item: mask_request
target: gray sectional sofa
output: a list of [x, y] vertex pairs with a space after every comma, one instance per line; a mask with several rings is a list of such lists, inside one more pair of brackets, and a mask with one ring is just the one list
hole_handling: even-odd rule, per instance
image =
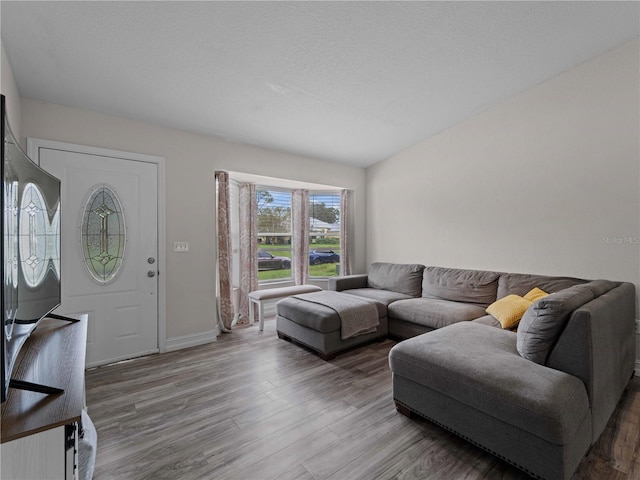
[[[588, 450], [603, 431], [633, 373], [635, 361], [634, 328], [635, 306], [635, 287], [629, 283], [522, 274], [383, 263], [375, 263], [366, 274], [332, 279], [329, 289], [373, 299], [387, 306], [388, 334], [406, 339], [394, 346], [389, 357], [393, 380], [393, 395], [398, 411], [409, 416], [415, 414], [428, 419], [507, 461], [535, 477], [547, 479], [569, 479]], [[503, 329], [500, 321], [485, 312], [488, 306], [510, 295], [524, 296], [536, 286], [550, 295], [533, 302], [526, 310], [516, 329]]]

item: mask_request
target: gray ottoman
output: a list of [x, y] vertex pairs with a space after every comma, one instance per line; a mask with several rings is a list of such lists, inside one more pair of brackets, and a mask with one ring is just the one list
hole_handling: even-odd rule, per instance
[[375, 332], [360, 335], [342, 340], [341, 335], [341, 321], [337, 312], [329, 307], [299, 299], [295, 297], [289, 297], [278, 302], [276, 306], [276, 327], [279, 338], [303, 345], [313, 350], [324, 360], [332, 360], [338, 352], [378, 339], [386, 338], [388, 332], [386, 311], [386, 306], [382, 303], [371, 300], [377, 307], [379, 316], [379, 325]]

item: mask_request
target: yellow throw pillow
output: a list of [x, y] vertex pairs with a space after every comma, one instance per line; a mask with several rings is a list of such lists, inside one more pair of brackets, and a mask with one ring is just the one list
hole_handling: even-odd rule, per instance
[[503, 329], [511, 329], [516, 326], [532, 302], [527, 299], [514, 294], [506, 296], [499, 300], [498, 300], [487, 307], [486, 312], [495, 317], [500, 323]]
[[533, 302], [550, 294], [544, 291], [537, 287], [536, 287], [531, 290], [525, 295], [524, 294], [524, 298], [532, 302]]

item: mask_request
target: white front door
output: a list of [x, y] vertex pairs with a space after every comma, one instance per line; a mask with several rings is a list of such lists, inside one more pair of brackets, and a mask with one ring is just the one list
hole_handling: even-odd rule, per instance
[[63, 314], [88, 313], [87, 367], [101, 365], [158, 351], [158, 167], [157, 163], [121, 158], [117, 156], [83, 153], [57, 148], [42, 148], [37, 149], [38, 161], [42, 167], [60, 179], [62, 183], [61, 202], [61, 244], [62, 304], [54, 313]]

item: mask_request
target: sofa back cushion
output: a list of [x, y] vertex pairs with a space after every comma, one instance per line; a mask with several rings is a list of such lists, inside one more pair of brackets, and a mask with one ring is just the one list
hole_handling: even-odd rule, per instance
[[485, 308], [496, 300], [498, 281], [501, 274], [496, 272], [458, 269], [429, 266], [424, 271], [422, 286], [422, 296], [426, 298], [433, 298], [474, 304]]
[[523, 296], [532, 289], [537, 287], [548, 293], [554, 293], [565, 289], [575, 285], [588, 282], [587, 280], [569, 277], [559, 277], [530, 274], [508, 273], [501, 275], [498, 282], [497, 299], [501, 299], [511, 294]]
[[517, 333], [517, 350], [522, 357], [542, 365], [546, 363], [549, 354], [559, 337], [573, 311], [595, 298], [593, 290], [582, 283], [551, 294], [534, 302], [525, 313], [520, 322]]
[[421, 297], [421, 291], [422, 274], [425, 267], [419, 264], [402, 264], [379, 262], [371, 264], [368, 274], [368, 287], [373, 288], [387, 290], [405, 294], [414, 297]]
[[594, 297], [598, 297], [620, 285], [620, 282], [615, 282], [607, 280], [594, 280], [584, 284], [584, 286], [592, 291], [594, 295]]

